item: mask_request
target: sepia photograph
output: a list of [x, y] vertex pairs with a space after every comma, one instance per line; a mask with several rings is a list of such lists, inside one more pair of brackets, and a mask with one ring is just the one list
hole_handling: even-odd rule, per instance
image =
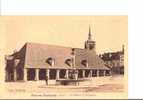
[[74, 98], [86, 99], [90, 98], [107, 99], [113, 98], [126, 99], [128, 96], [128, 15], [89, 15], [91, 16], [83, 15], [67, 15], [57, 16], [59, 15], [52, 16], [49, 15], [43, 16], [0, 16], [0, 34], [2, 39], [0, 50], [1, 51], [0, 58], [1, 62], [0, 67], [0, 88], [1, 98], [16, 99], [22, 98], [25, 99], [34, 99], [59, 98], [71, 98], [76, 99]]

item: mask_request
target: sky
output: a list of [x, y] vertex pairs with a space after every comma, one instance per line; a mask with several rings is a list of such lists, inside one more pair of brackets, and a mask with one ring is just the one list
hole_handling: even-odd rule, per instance
[[26, 42], [30, 42], [48, 44], [58, 45], [62, 46], [80, 48], [84, 48], [84, 44], [85, 40], [87, 40], [88, 36], [89, 26], [91, 27], [91, 33], [93, 38], [96, 42], [96, 51], [98, 54], [100, 53], [112, 51], [118, 51], [122, 49], [122, 45], [124, 44], [126, 49], [127, 48], [128, 36], [128, 16], [2, 16], [1, 18], [0, 16], [0, 21], [3, 25], [4, 26], [0, 28], [3, 35], [3, 43], [5, 43], [5, 52], [6, 54], [10, 54], [15, 50], [19, 50]]

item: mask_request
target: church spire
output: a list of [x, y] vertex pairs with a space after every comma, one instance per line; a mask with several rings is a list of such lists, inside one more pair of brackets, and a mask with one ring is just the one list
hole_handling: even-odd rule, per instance
[[90, 50], [95, 50], [95, 42], [96, 41], [92, 40], [91, 30], [89, 25], [89, 27], [88, 39], [89, 40], [85, 41], [85, 49]]
[[122, 45], [122, 51], [124, 54], [124, 45]]
[[88, 40], [92, 40], [91, 29], [89, 25], [89, 29]]

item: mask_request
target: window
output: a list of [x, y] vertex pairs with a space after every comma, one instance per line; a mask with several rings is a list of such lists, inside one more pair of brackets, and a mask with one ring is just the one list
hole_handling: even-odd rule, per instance
[[83, 65], [86, 67], [88, 67], [88, 64], [87, 60], [82, 60], [81, 63]]
[[54, 66], [55, 62], [55, 59], [51, 57], [49, 57], [46, 61], [50, 66]]
[[68, 58], [70, 59], [66, 59], [65, 62], [67, 65], [71, 67], [72, 65], [72, 59]]

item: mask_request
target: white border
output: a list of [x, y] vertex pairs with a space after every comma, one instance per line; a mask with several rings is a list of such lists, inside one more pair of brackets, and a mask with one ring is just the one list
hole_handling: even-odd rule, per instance
[[143, 7], [142, 3], [143, 4], [142, 0], [131, 0], [129, 3], [129, 20], [128, 24], [129, 30], [128, 34], [129, 40], [129, 57], [129, 68], [128, 66], [129, 72], [129, 90], [128, 95], [129, 93], [129, 98], [135, 98], [142, 99], [143, 97], [143, 44], [143, 15], [142, 11]]
[[128, 10], [127, 4], [127, 0], [1, 0], [2, 5], [1, 10], [1, 14], [4, 15], [127, 15], [127, 8]]
[[129, 68], [128, 66], [129, 72], [129, 98], [143, 98], [143, 77], [142, 79], [143, 73], [143, 60], [142, 62], [143, 56], [143, 45], [142, 47], [143, 39], [143, 24], [142, 26], [143, 20], [143, 16], [142, 12], [143, 6], [142, 0], [129, 0], [129, 7], [127, 0], [1, 0], [1, 14], [4, 15], [127, 15], [128, 13], [128, 6], [129, 8], [129, 50]]

